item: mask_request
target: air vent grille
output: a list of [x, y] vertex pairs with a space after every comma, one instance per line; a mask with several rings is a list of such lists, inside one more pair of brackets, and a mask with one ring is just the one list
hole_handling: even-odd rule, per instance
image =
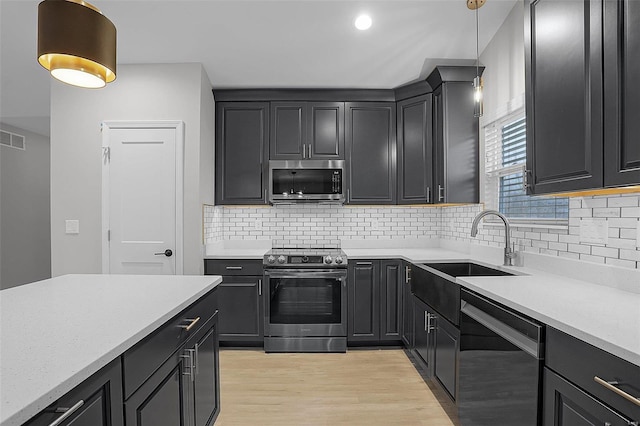
[[14, 148], [22, 150], [25, 150], [26, 148], [25, 136], [3, 130], [0, 130], [0, 145]]

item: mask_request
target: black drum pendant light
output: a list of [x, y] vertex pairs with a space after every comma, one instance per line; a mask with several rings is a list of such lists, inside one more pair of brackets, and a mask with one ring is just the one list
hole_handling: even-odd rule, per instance
[[476, 28], [476, 76], [473, 81], [474, 93], [474, 117], [481, 117], [483, 114], [483, 82], [479, 70], [479, 24], [478, 9], [485, 4], [486, 0], [466, 0], [467, 6], [470, 10], [475, 10]]
[[88, 88], [100, 88], [116, 79], [116, 29], [113, 23], [94, 6], [82, 0], [43, 0], [38, 7], [38, 62], [57, 79], [72, 85]]

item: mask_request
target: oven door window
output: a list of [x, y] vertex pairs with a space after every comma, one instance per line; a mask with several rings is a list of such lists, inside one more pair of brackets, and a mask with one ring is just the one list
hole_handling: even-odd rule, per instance
[[273, 278], [269, 279], [270, 291], [270, 323], [275, 324], [341, 324], [341, 280], [334, 278], [309, 278], [297, 277], [295, 278]]

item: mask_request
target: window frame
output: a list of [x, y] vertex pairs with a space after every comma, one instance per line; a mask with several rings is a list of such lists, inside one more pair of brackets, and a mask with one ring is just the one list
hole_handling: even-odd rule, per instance
[[[480, 129], [482, 145], [481, 166], [482, 175], [481, 184], [483, 205], [488, 209], [500, 210], [500, 178], [512, 174], [521, 172], [525, 173], [527, 162], [505, 166], [499, 166], [487, 171], [488, 160], [487, 155], [494, 156], [492, 162], [496, 161], [495, 156], [502, 158], [502, 149], [496, 149], [492, 152], [487, 153], [487, 136], [490, 130], [499, 134], [505, 125], [526, 117], [525, 106], [516, 99], [510, 102], [508, 106], [514, 108], [509, 108], [501, 114], [497, 114], [490, 120], [480, 124]], [[522, 227], [567, 229], [569, 224], [569, 218], [567, 213], [567, 218], [516, 218], [508, 217], [510, 223]], [[488, 224], [501, 222], [492, 217], [488, 217], [484, 219]], [[548, 194], [540, 197], [552, 198]], [[490, 141], [497, 137], [493, 136]], [[528, 196], [535, 197], [533, 194]]]

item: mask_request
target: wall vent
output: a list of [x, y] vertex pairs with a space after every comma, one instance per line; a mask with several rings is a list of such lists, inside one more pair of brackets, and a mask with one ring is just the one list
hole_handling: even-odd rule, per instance
[[18, 149], [25, 150], [26, 148], [25, 136], [3, 130], [0, 130], [0, 145]]

